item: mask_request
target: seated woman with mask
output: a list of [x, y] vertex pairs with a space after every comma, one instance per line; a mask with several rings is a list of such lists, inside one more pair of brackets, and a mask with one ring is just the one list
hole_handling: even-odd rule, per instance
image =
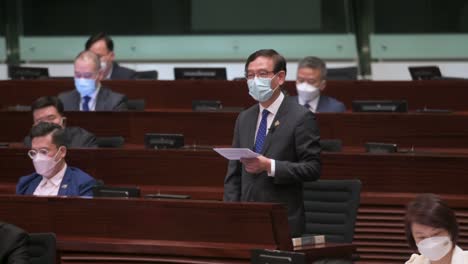
[[457, 244], [459, 233], [457, 221], [454, 212], [437, 196], [433, 194], [422, 194], [418, 196], [408, 205], [405, 220], [405, 228], [406, 234], [410, 247], [419, 251], [421, 255], [413, 254], [406, 264], [427, 264], [431, 263], [450, 264], [468, 263], [468, 251], [463, 251]]

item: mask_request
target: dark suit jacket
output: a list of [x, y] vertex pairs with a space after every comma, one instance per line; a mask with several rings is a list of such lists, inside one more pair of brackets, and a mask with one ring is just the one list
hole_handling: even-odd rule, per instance
[[[276, 202], [286, 204], [288, 211], [289, 226], [292, 236], [300, 236], [304, 229], [305, 215], [304, 211], [302, 181], [310, 181], [319, 179], [321, 171], [319, 133], [314, 114], [298, 104], [295, 98], [285, 97], [273, 121], [264, 143], [261, 154], [270, 159], [274, 159], [276, 164], [274, 177], [269, 177], [266, 172], [255, 175], [246, 172], [240, 161], [230, 161], [224, 184], [224, 201], [233, 201]], [[253, 149], [259, 109], [258, 104], [240, 113], [236, 122], [234, 133], [233, 147]], [[275, 126], [278, 120], [279, 125]]]
[[[64, 131], [66, 139], [66, 144], [67, 148], [91, 148], [98, 147], [95, 135], [82, 128], [78, 127], [65, 127]], [[29, 135], [24, 138], [24, 145], [31, 149], [31, 138]]]
[[112, 80], [116, 80], [135, 79], [136, 77], [136, 73], [134, 70], [124, 67], [120, 66], [118, 63], [114, 62], [113, 61], [113, 65], [112, 72], [110, 78]]
[[[58, 196], [92, 196], [92, 188], [96, 183], [95, 179], [80, 169], [68, 166], [66, 170], [59, 189]], [[36, 173], [29, 174], [31, 175], [21, 177], [16, 187], [16, 194], [21, 195], [32, 195], [42, 179], [42, 176]]]
[[[321, 94], [318, 102], [317, 107], [316, 113], [323, 113], [344, 112], [347, 110], [346, 109], [345, 105], [341, 102], [332, 97], [326, 96]], [[295, 100], [298, 101], [298, 97], [294, 95]]]
[[[128, 109], [127, 104], [127, 98], [124, 94], [117, 93], [105, 87], [101, 87], [97, 96], [96, 107], [95, 111], [119, 111]], [[80, 111], [80, 95], [76, 89], [62, 93], [57, 96], [62, 102], [64, 106], [65, 111]]]
[[344, 104], [334, 98], [328, 96], [322, 95], [320, 95], [319, 101], [317, 107], [317, 111], [315, 111], [319, 113], [332, 112], [345, 112], [346, 108]]
[[5, 264], [29, 264], [29, 258], [27, 248], [27, 244], [29, 240], [29, 236], [26, 232], [19, 228], [13, 225], [1, 222], [0, 223], [0, 263]]

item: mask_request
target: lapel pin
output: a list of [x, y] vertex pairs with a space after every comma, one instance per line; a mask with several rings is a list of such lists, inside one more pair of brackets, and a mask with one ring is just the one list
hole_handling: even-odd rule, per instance
[[63, 184], [61, 187], [63, 189], [65, 189], [69, 186], [67, 184]]
[[274, 124], [275, 127], [279, 126], [280, 124], [279, 120], [277, 120]]

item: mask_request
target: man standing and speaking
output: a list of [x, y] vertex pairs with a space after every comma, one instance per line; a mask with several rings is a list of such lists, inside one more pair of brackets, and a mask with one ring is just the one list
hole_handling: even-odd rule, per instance
[[234, 132], [233, 148], [249, 148], [262, 155], [253, 158], [229, 161], [227, 174], [224, 183], [224, 201], [272, 202], [286, 204], [288, 211], [288, 219], [291, 237], [301, 236], [305, 227], [305, 217], [302, 186], [304, 181], [310, 181], [317, 180], [320, 176], [321, 170], [319, 136], [319, 130], [313, 113], [297, 103], [297, 99], [288, 97], [283, 94], [280, 87], [285, 82], [286, 70], [286, 60], [274, 50], [268, 49], [256, 51], [248, 57], [245, 68], [249, 94], [259, 103], [240, 113], [237, 119]]

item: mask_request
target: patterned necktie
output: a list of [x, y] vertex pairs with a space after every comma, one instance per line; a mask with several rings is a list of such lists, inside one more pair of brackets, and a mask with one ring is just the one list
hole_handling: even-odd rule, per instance
[[90, 96], [85, 96], [83, 97], [82, 110], [85, 111], [90, 111], [89, 106], [89, 102], [91, 98]]
[[260, 153], [262, 149], [266, 136], [267, 122], [267, 118], [270, 112], [266, 109], [265, 108], [262, 112], [262, 117], [259, 128], [258, 129], [255, 143], [254, 150], [255, 152]]

